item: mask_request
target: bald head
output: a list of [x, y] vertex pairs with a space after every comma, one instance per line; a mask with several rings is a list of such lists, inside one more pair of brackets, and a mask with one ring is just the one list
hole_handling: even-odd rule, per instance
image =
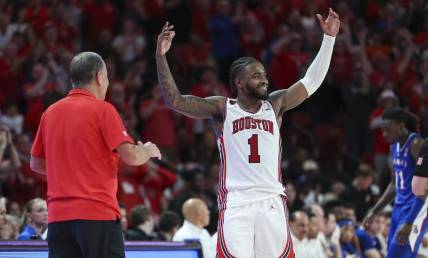
[[308, 217], [306, 213], [302, 211], [297, 211], [293, 213], [292, 213], [290, 217], [290, 227], [293, 234], [300, 240], [305, 239], [303, 238], [307, 237], [308, 231], [309, 221]]
[[209, 223], [209, 213], [207, 205], [200, 199], [196, 198], [192, 198], [190, 199], [189, 199], [184, 203], [182, 207], [182, 211], [184, 218], [193, 224], [200, 227], [204, 227], [208, 225]]
[[75, 56], [72, 60], [70, 64], [70, 78], [72, 82], [74, 88], [80, 88], [85, 86], [92, 82], [95, 79], [98, 72], [102, 71], [105, 65], [103, 60], [101, 56], [96, 53], [92, 52], [81, 52]]

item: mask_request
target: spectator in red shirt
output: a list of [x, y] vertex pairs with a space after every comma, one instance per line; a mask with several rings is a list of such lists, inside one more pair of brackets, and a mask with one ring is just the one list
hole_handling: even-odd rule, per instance
[[[67, 44], [60, 41], [62, 39], [58, 36], [60, 36], [60, 32], [61, 32], [57, 26], [57, 25], [52, 22], [46, 22], [44, 26], [43, 27], [43, 37], [42, 35], [43, 44], [47, 51], [52, 54], [56, 56], [58, 56], [59, 52], [64, 50], [65, 49], [71, 51], [75, 50], [74, 49], [74, 48]], [[61, 29], [65, 31], [66, 29], [62, 28]], [[72, 42], [71, 39], [68, 43]]]
[[29, 162], [30, 162], [31, 141], [29, 135], [23, 133], [16, 136], [15, 139], [17, 154], [21, 163], [21, 167], [13, 173], [9, 174], [6, 180], [6, 183], [8, 187], [8, 191], [10, 195], [9, 200], [23, 206], [29, 201], [35, 197], [39, 197], [46, 200], [46, 191], [47, 187], [46, 182], [46, 178], [41, 175], [33, 173], [31, 171]]
[[[14, 172], [21, 167], [21, 163], [14, 143], [12, 140], [12, 134], [7, 126], [0, 124], [0, 174], [5, 174], [10, 172]], [[1, 183], [0, 181], [0, 193], [1, 191]]]
[[[152, 90], [151, 98], [140, 101], [139, 114], [144, 123], [144, 128], [141, 134], [143, 139], [149, 141], [156, 142], [164, 154], [166, 162], [174, 162], [176, 157], [177, 137], [177, 129], [175, 115], [164, 103], [161, 98], [161, 94], [159, 86], [155, 84]], [[162, 128], [162, 130], [156, 130], [156, 128]]]
[[214, 95], [222, 95], [229, 96], [230, 94], [228, 89], [226, 85], [217, 79], [216, 72], [214, 68], [210, 66], [205, 66], [207, 67], [202, 67], [199, 79], [197, 83], [191, 87], [191, 93], [196, 96], [203, 98]]
[[149, 161], [145, 165], [137, 167], [132, 167], [121, 162], [119, 166], [119, 177], [118, 196], [119, 202], [124, 203], [128, 211], [133, 207], [139, 204], [143, 204], [151, 208], [152, 214], [156, 219], [162, 210], [162, 205], [164, 205], [166, 200], [163, 192], [168, 188], [173, 187], [177, 177], [172, 171], [160, 166], [153, 162]]
[[205, 42], [207, 42], [211, 40], [211, 36], [210, 34], [208, 25], [212, 10], [211, 1], [207, 0], [200, 0], [196, 1], [192, 1], [192, 10], [191, 8], [192, 16], [192, 27], [193, 33], [197, 35], [199, 38]]
[[369, 123], [370, 129], [374, 131], [374, 163], [376, 171], [375, 180], [378, 185], [380, 179], [388, 173], [389, 169], [389, 163], [388, 159], [390, 146], [385, 140], [380, 126], [382, 122], [382, 115], [385, 109], [399, 105], [398, 104], [398, 100], [394, 92], [390, 89], [385, 89], [381, 94], [378, 99], [378, 107], [371, 112], [369, 119]]
[[146, 44], [146, 40], [143, 34], [139, 30], [135, 21], [129, 18], [123, 18], [123, 26], [122, 30], [120, 34], [114, 38], [112, 45], [117, 55], [120, 59], [123, 64], [129, 64], [136, 60], [142, 53], [144, 49]]
[[24, 86], [24, 93], [27, 99], [27, 113], [25, 119], [25, 123], [34, 133], [37, 129], [37, 126], [42, 114], [46, 107], [50, 104], [50, 100], [54, 99], [57, 100], [65, 91], [65, 85], [63, 81], [55, 76], [51, 77], [51, 73], [50, 68], [41, 63], [36, 63], [32, 69], [32, 81], [27, 82]]
[[297, 33], [290, 33], [289, 35], [285, 35], [277, 40], [273, 47], [272, 45], [272, 50], [275, 55], [272, 60], [270, 65], [270, 70], [273, 86], [277, 89], [281, 89], [286, 88], [293, 84], [294, 81], [296, 81], [300, 73], [300, 67], [306, 64], [309, 58], [307, 54], [301, 51], [302, 45], [302, 37]]
[[92, 42], [98, 38], [100, 31], [107, 30], [112, 31], [113, 28], [117, 20], [118, 15], [117, 10], [110, 0], [99, 0], [95, 1], [87, 1], [82, 5], [82, 9], [83, 13], [82, 18], [84, 33], [84, 38]]
[[263, 51], [263, 48], [265, 44], [266, 34], [263, 26], [256, 16], [254, 12], [248, 11], [245, 16], [243, 20], [242, 29], [240, 39], [240, 43], [242, 50], [243, 54], [249, 56], [254, 56], [260, 59]]
[[48, 241], [50, 257], [90, 258], [103, 257], [124, 257], [124, 247], [120, 220], [121, 216], [116, 196], [117, 188], [117, 168], [119, 156], [128, 165], [142, 165], [153, 157], [161, 158], [160, 152], [156, 146], [149, 142], [143, 145], [140, 141], [136, 145], [128, 134], [118, 113], [112, 105], [104, 101], [109, 83], [105, 62], [98, 54], [91, 52], [84, 52], [75, 56], [70, 63], [70, 76], [73, 86], [67, 97], [50, 106], [42, 116], [39, 127], [31, 152], [30, 166], [33, 171], [46, 175], [48, 184]]
[[44, 24], [49, 20], [50, 16], [48, 8], [42, 1], [38, 0], [34, 0], [32, 1], [27, 1], [29, 2], [26, 7], [23, 11], [23, 15], [24, 15], [26, 21], [30, 23], [35, 29], [38, 33], [41, 33], [43, 29]]
[[23, 60], [19, 57], [17, 52], [18, 48], [14, 44], [10, 44], [5, 46], [2, 50], [2, 54], [0, 57], [0, 105], [2, 108], [6, 102], [18, 102], [20, 91], [19, 87], [20, 79], [20, 71], [19, 69]]

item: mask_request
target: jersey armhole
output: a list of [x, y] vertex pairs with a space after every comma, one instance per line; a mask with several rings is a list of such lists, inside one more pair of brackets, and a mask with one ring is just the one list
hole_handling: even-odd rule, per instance
[[228, 102], [228, 98], [226, 97], [224, 101], [224, 108], [222, 116], [223, 116], [223, 123], [225, 122], [227, 114], [227, 108]]
[[268, 100], [265, 101], [271, 106], [271, 107], [275, 114], [275, 116], [276, 118], [283, 115], [281, 115], [282, 110], [280, 110], [282, 109], [278, 110], [278, 114], [277, 114], [274, 106], [272, 102], [268, 99]]
[[270, 100], [266, 100], [266, 103], [268, 103], [272, 109], [274, 113], [275, 121], [279, 130], [280, 130], [281, 126], [278, 122], [278, 118], [281, 117], [281, 122], [283, 122], [282, 119], [283, 113], [281, 116], [281, 111], [280, 109], [278, 115], [276, 114], [274, 106]]
[[[217, 138], [221, 137], [223, 135], [225, 120], [226, 122], [227, 110], [227, 103], [228, 99], [229, 98], [225, 97], [224, 102], [224, 108], [222, 112], [216, 116], [211, 117], [210, 122], [211, 120], [211, 125]], [[221, 119], [223, 121], [220, 121], [220, 117]], [[221, 126], [220, 124], [221, 122]]]

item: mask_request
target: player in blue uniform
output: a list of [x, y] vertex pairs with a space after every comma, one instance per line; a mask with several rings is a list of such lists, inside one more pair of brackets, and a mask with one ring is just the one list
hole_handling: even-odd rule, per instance
[[[382, 129], [385, 140], [391, 144], [391, 149], [392, 167], [394, 172], [390, 183], [382, 196], [373, 208], [367, 214], [363, 222], [364, 226], [369, 227], [373, 219], [373, 215], [378, 213], [395, 198], [388, 239], [388, 245], [387, 258], [409, 258], [417, 257], [417, 252], [426, 229], [427, 223], [423, 223], [424, 219], [416, 224], [415, 220], [422, 210], [419, 199], [412, 193], [412, 180], [416, 167], [416, 163], [423, 140], [417, 132], [419, 119], [411, 113], [398, 108], [392, 108], [384, 111]], [[407, 240], [410, 233], [411, 235], [411, 241], [402, 241], [407, 233]], [[412, 231], [412, 223], [414, 227]]]
[[409, 213], [412, 214], [417, 214], [413, 224], [409, 223], [404, 224], [403, 226], [397, 234], [399, 243], [404, 245], [407, 241], [411, 242], [415, 242], [415, 246], [419, 246], [422, 239], [421, 237], [415, 237], [412, 234], [412, 230], [417, 229], [421, 225], [425, 225], [428, 220], [428, 204], [427, 200], [428, 192], [428, 139], [423, 142], [423, 143], [419, 153], [419, 156], [416, 162], [416, 167], [414, 175], [412, 179], [412, 191], [415, 196], [411, 209]]

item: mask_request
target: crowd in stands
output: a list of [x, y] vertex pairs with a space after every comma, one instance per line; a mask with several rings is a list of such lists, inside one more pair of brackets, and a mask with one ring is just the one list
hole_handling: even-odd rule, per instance
[[[364, 230], [359, 226], [365, 214], [378, 198], [389, 181], [390, 171], [388, 163], [389, 147], [384, 140], [379, 126], [383, 109], [392, 106], [401, 106], [416, 114], [421, 120], [420, 132], [426, 136], [428, 131], [428, 2], [423, 0], [175, 0], [143, 1], [136, 0], [0, 0], [0, 196], [0, 239], [42, 239], [46, 226], [46, 180], [29, 169], [29, 158], [32, 141], [42, 114], [47, 107], [67, 94], [71, 87], [67, 71], [71, 58], [81, 50], [98, 52], [106, 62], [110, 78], [108, 100], [118, 109], [134, 139], [154, 142], [161, 150], [164, 159], [133, 168], [120, 163], [118, 197], [122, 206], [124, 237], [128, 239], [157, 240], [173, 240], [175, 231], [181, 226], [197, 230], [207, 228], [201, 235], [216, 233], [217, 207], [216, 201], [219, 160], [215, 136], [208, 121], [193, 120], [173, 112], [164, 105], [157, 82], [154, 52], [156, 37], [166, 20], [175, 26], [176, 36], [168, 58], [178, 86], [182, 92], [204, 97], [212, 95], [233, 96], [228, 86], [228, 69], [232, 61], [239, 56], [252, 56], [261, 60], [269, 74], [271, 90], [287, 88], [300, 79], [319, 48], [323, 35], [314, 13], [326, 14], [331, 5], [340, 16], [342, 29], [337, 37], [329, 71], [321, 88], [302, 105], [286, 114], [281, 128], [283, 152], [282, 167], [288, 198], [290, 224], [296, 251], [299, 257], [320, 257], [312, 254], [324, 253], [326, 257], [347, 257], [346, 253], [360, 254], [368, 258], [373, 250], [384, 256], [386, 234], [389, 220], [388, 213], [378, 217], [372, 228]], [[199, 210], [187, 200], [199, 199], [207, 209], [208, 222], [196, 222], [183, 210]], [[421, 248], [421, 257], [428, 257], [428, 238]]]

